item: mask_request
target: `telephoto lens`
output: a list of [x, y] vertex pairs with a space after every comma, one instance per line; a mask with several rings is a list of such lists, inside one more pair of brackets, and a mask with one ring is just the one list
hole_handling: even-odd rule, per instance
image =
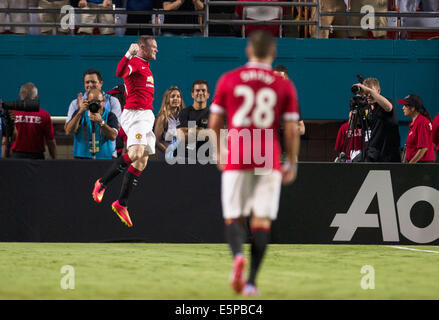
[[361, 88], [359, 86], [355, 85], [354, 84], [351, 88], [352, 93], [355, 94], [360, 94], [361, 92]]
[[28, 112], [38, 112], [39, 110], [39, 101], [38, 99], [32, 100], [27, 100], [7, 101], [2, 101], [0, 98], [0, 108], [7, 110], [25, 111]]

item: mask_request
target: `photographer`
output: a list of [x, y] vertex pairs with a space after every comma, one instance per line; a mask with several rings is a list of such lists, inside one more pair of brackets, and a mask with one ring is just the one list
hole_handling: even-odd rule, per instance
[[[121, 111], [121, 105], [118, 99], [102, 91], [103, 85], [103, 79], [102, 75], [99, 70], [93, 69], [87, 69], [83, 74], [83, 83], [85, 91], [81, 97], [83, 100], [87, 100], [90, 90], [95, 89], [101, 90], [105, 99], [105, 109], [115, 114], [120, 123]], [[64, 128], [66, 130], [68, 124], [71, 120], [74, 112], [78, 110], [78, 99], [74, 99], [70, 104], [68, 110], [66, 121]], [[113, 142], [114, 148], [116, 150], [116, 142]], [[117, 152], [115, 151], [113, 155], [115, 157], [117, 156]]]
[[[56, 159], [57, 155], [53, 124], [49, 113], [39, 107], [38, 111], [32, 111], [14, 110], [15, 118], [15, 125], [17, 132], [16, 138], [11, 147], [12, 154], [11, 155], [12, 158], [28, 159], [44, 159], [45, 145], [47, 145], [49, 153], [52, 159]], [[38, 89], [33, 83], [29, 82], [20, 87], [19, 97], [21, 101], [33, 101], [38, 100]]]
[[381, 90], [379, 82], [376, 78], [367, 78], [362, 84], [358, 83], [354, 85], [361, 89], [361, 93], [366, 96], [367, 102], [367, 110], [366, 108], [367, 121], [370, 131], [370, 136], [366, 144], [365, 153], [362, 158], [366, 162], [401, 162], [400, 147], [400, 137], [398, 127], [398, 122], [397, 113], [391, 101], [380, 94]]
[[[111, 142], [116, 139], [118, 132], [118, 123], [116, 115], [104, 108], [105, 103], [105, 99], [101, 91], [97, 89], [93, 89], [89, 92], [87, 101], [82, 99], [82, 93], [78, 94], [78, 104], [79, 108], [73, 115], [72, 119], [66, 125], [65, 130], [67, 135], [74, 134], [73, 156], [77, 159], [112, 159], [112, 155], [114, 151], [114, 144]], [[93, 149], [93, 139], [95, 142], [95, 149]]]

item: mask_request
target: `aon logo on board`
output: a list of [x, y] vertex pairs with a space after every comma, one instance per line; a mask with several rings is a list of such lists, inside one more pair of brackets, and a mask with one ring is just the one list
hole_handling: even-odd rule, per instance
[[[367, 176], [350, 207], [346, 213], [337, 213], [330, 226], [339, 227], [332, 241], [350, 241], [357, 229], [361, 227], [376, 228], [380, 228], [378, 213], [366, 213], [366, 211], [376, 195], [377, 195], [378, 204], [383, 240], [390, 242], [399, 242], [399, 237], [398, 226], [396, 216], [397, 210], [400, 231], [403, 236], [416, 243], [429, 243], [439, 238], [439, 191], [434, 188], [426, 186], [420, 186], [414, 187], [406, 191], [398, 200], [395, 207], [390, 171], [371, 170]], [[434, 216], [432, 222], [428, 226], [421, 228], [415, 226], [411, 220], [410, 215], [411, 208], [419, 201], [426, 201], [434, 208]]]

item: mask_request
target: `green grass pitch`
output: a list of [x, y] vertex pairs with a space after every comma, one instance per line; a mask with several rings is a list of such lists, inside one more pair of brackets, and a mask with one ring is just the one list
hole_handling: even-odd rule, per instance
[[[226, 244], [157, 244], [135, 243], [90, 244], [80, 243], [0, 243], [0, 299], [103, 299], [206, 300], [250, 299], [234, 294], [228, 284], [232, 260]], [[439, 250], [432, 246], [411, 246], [417, 249], [437, 251], [433, 252], [398, 250], [389, 246], [344, 245], [270, 245], [258, 278], [258, 286], [262, 295], [256, 299], [419, 299], [439, 299]], [[74, 267], [74, 289], [61, 289], [62, 278], [68, 274], [61, 273], [61, 269], [65, 264]], [[363, 276], [373, 276], [370, 272], [362, 274], [361, 270], [364, 265], [373, 266], [375, 289], [362, 290], [361, 283]], [[248, 257], [249, 245], [245, 248]]]

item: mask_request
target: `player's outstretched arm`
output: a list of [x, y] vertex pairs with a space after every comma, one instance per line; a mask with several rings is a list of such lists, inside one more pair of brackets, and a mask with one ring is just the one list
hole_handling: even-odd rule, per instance
[[122, 58], [117, 67], [116, 74], [117, 77], [123, 78], [129, 75], [133, 72], [136, 71], [132, 69], [133, 67], [131, 66], [131, 70], [128, 65], [131, 58], [138, 52], [139, 48], [138, 44], [131, 44], [130, 48], [129, 49], [123, 58]]

